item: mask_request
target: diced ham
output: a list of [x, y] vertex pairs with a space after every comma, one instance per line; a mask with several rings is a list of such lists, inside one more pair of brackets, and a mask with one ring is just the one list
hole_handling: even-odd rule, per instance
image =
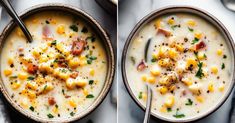
[[197, 43], [195, 49], [198, 50], [202, 49], [206, 47], [206, 43], [205, 45], [204, 41], [199, 41], [201, 42]]
[[82, 52], [86, 43], [84, 40], [80, 39], [76, 41], [73, 41], [72, 48], [71, 49], [71, 53], [74, 55], [80, 55]]
[[49, 26], [47, 25], [45, 25], [42, 30], [42, 33], [43, 39], [48, 40], [53, 40], [53, 37]]
[[28, 64], [27, 68], [27, 72], [31, 74], [35, 74], [37, 72], [38, 68], [39, 67], [31, 63], [29, 64]]
[[171, 32], [163, 29], [159, 28], [157, 32], [157, 34], [162, 34], [166, 37], [167, 37], [171, 36]]
[[48, 100], [49, 105], [54, 105], [56, 102], [54, 98], [55, 97], [49, 97]]
[[138, 64], [137, 69], [139, 71], [140, 71], [144, 70], [147, 66], [145, 64], [143, 60]]

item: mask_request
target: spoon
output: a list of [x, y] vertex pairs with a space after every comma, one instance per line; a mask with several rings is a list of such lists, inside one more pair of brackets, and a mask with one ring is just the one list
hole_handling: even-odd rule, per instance
[[228, 9], [232, 11], [235, 11], [235, 0], [221, 0], [222, 4]]
[[[146, 85], [147, 89], [147, 103], [145, 113], [144, 119], [143, 123], [148, 123], [150, 118], [151, 109], [152, 101], [152, 90], [148, 84]], [[145, 57], [145, 62], [147, 62], [147, 57], [149, 45], [152, 39], [150, 37], [150, 40], [149, 38], [145, 47], [145, 56], [144, 59]]]
[[28, 42], [32, 42], [33, 40], [33, 39], [30, 33], [26, 27], [23, 22], [19, 17], [8, 0], [0, 0], [1, 5], [5, 8], [8, 13], [13, 19], [21, 29], [26, 37], [28, 41]]

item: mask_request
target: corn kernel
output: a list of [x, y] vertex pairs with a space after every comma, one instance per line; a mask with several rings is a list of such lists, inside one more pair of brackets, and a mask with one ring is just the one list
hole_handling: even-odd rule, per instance
[[211, 72], [215, 74], [219, 73], [218, 72], [218, 68], [216, 66], [212, 66], [211, 68]]
[[195, 38], [200, 39], [202, 38], [202, 33], [196, 32], [194, 35]]
[[162, 94], [166, 94], [168, 90], [167, 87], [163, 86], [162, 85], [159, 89], [160, 93]]
[[27, 108], [29, 104], [29, 102], [27, 98], [26, 97], [22, 97], [24, 98], [20, 100], [20, 104], [23, 108]]
[[75, 101], [75, 99], [71, 98], [69, 101], [69, 105], [73, 107], [76, 107], [77, 105]]
[[189, 26], [195, 26], [196, 24], [194, 20], [188, 20], [187, 23]]
[[83, 94], [86, 96], [89, 94], [87, 89], [83, 89]]
[[183, 52], [184, 51], [184, 47], [180, 44], [178, 44], [177, 43], [176, 48], [179, 52]]
[[14, 89], [18, 89], [20, 86], [21, 85], [20, 82], [13, 82], [11, 86], [13, 90]]
[[166, 98], [164, 105], [165, 103], [165, 106], [169, 108], [173, 106], [174, 104], [174, 96], [171, 95], [167, 97], [167, 100]]
[[166, 67], [170, 65], [170, 59], [168, 58], [164, 58], [166, 59], [162, 59], [158, 61], [158, 65], [160, 65], [162, 67]]
[[169, 84], [168, 77], [164, 76], [166, 77], [162, 77], [159, 81], [158, 83], [161, 85], [168, 85]]
[[156, 66], [153, 66], [150, 71], [152, 75], [157, 76], [159, 76], [161, 73], [160, 69]]
[[201, 96], [196, 96], [196, 100], [201, 103], [204, 101], [203, 97]]
[[187, 59], [186, 68], [189, 68], [190, 66], [195, 67], [197, 66], [197, 61], [193, 58], [189, 58]]
[[7, 69], [5, 70], [4, 71], [4, 75], [7, 76], [8, 76], [12, 74], [12, 69]]
[[35, 49], [35, 50], [32, 51], [33, 56], [35, 57], [39, 57], [40, 55], [40, 51]]
[[175, 22], [175, 20], [171, 18], [168, 20], [168, 24], [171, 25], [173, 25]]
[[157, 28], [160, 28], [161, 26], [161, 19], [157, 19], [155, 23], [155, 27]]
[[34, 91], [28, 90], [27, 92], [29, 93], [27, 93], [29, 98], [32, 99], [36, 98], [36, 93]]
[[50, 91], [54, 88], [52, 84], [51, 83], [47, 83], [43, 85], [40, 87], [40, 92], [42, 93], [46, 93]]
[[92, 67], [89, 71], [89, 73], [92, 77], [93, 75], [94, 77], [95, 71]]
[[156, 80], [156, 78], [151, 76], [152, 77], [149, 77], [147, 78], [147, 82], [151, 83], [149, 84], [154, 84]]
[[189, 86], [189, 90], [193, 93], [195, 94], [199, 94], [201, 89], [201, 84], [197, 83], [199, 84], [193, 84]]
[[52, 112], [56, 114], [58, 113], [58, 107], [53, 107]]
[[14, 61], [12, 57], [8, 58], [8, 63], [9, 65], [13, 64], [13, 60]]
[[176, 50], [174, 49], [170, 49], [168, 52], [168, 54], [171, 59], [175, 59], [176, 58], [178, 54]]
[[27, 81], [26, 86], [28, 88], [34, 90], [36, 90], [38, 87], [37, 83], [32, 81]]
[[70, 89], [73, 89], [76, 85], [74, 80], [72, 79], [67, 79], [66, 82], [66, 87]]
[[53, 68], [50, 67], [50, 63], [46, 62], [42, 63], [39, 65], [39, 71], [49, 73], [53, 72]]
[[49, 60], [47, 56], [43, 55], [39, 58], [39, 63], [41, 63], [45, 62]]
[[188, 86], [192, 85], [192, 81], [188, 78], [182, 78], [182, 82]]
[[223, 53], [224, 52], [220, 49], [217, 50], [217, 55], [221, 56]]
[[165, 113], [167, 112], [167, 108], [164, 106], [163, 106], [160, 108], [160, 112]]
[[68, 61], [70, 62], [68, 63], [71, 68], [75, 68], [79, 66], [80, 64], [79, 60], [76, 58], [74, 58]]
[[20, 72], [18, 75], [18, 78], [21, 80], [25, 80], [28, 76], [28, 74], [24, 72]]
[[209, 91], [212, 92], [214, 91], [214, 87], [213, 83], [209, 83], [208, 88]]
[[76, 83], [76, 86], [81, 87], [82, 87], [86, 86], [88, 82], [87, 81], [87, 80], [82, 78], [78, 78], [75, 83]]
[[165, 55], [168, 49], [167, 47], [161, 46], [158, 52], [157, 56], [160, 57], [165, 57]]
[[221, 84], [221, 86], [220, 84], [218, 88], [220, 92], [223, 92], [225, 87], [224, 84]]
[[56, 24], [57, 22], [57, 20], [53, 19], [51, 21], [52, 24]]
[[143, 101], [146, 101], [147, 99], [147, 95], [144, 91], [144, 93], [142, 93], [142, 97]]
[[145, 82], [147, 81], [147, 76], [146, 75], [142, 75], [141, 79]]
[[200, 52], [198, 54], [198, 59], [201, 60], [205, 59], [206, 57], [204, 53]]
[[64, 34], [65, 32], [65, 26], [62, 24], [58, 26], [57, 29], [57, 33], [60, 34]]

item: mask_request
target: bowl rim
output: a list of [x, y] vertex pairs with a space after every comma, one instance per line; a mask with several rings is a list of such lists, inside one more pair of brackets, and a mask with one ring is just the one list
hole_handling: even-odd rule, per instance
[[[111, 43], [111, 41], [108, 35], [104, 29], [98, 22], [97, 20], [80, 8], [70, 5], [62, 3], [42, 3], [44, 4], [39, 4], [26, 9], [18, 15], [22, 18], [26, 18], [34, 14], [39, 13], [40, 13], [40, 10], [45, 11], [50, 11], [57, 10], [66, 12], [75, 15], [79, 17], [84, 21], [89, 21], [85, 23], [90, 23], [93, 29], [102, 40], [101, 41], [106, 53], [107, 57], [107, 72], [105, 81], [103, 86], [99, 94], [91, 105], [87, 107], [87, 109], [72, 117], [60, 118], [53, 119], [41, 118], [41, 117], [27, 111], [19, 106], [12, 100], [5, 87], [4, 86], [3, 81], [1, 75], [0, 78], [0, 83], [1, 81], [0, 88], [1, 92], [6, 100], [6, 101], [11, 107], [24, 116], [35, 121], [40, 122], [70, 122], [82, 119], [94, 111], [103, 101], [107, 95], [113, 83], [113, 81], [115, 73], [115, 65], [116, 65], [114, 52], [113, 47]], [[1, 50], [4, 43], [4, 40], [12, 30], [15, 26], [17, 24], [15, 24], [12, 19], [4, 28], [1, 34], [0, 35], [0, 46]]]
[[[226, 41], [231, 48], [232, 51], [231, 56], [235, 56], [235, 47], [233, 39], [230, 34], [226, 27], [223, 24], [223, 23], [214, 16], [205, 10], [193, 6], [183, 5], [172, 5], [163, 7], [160, 8], [152, 11], [141, 19], [134, 27], [131, 31], [127, 38], [123, 49], [121, 63], [121, 69], [123, 82], [126, 88], [128, 93], [137, 105], [144, 111], [145, 111], [145, 106], [140, 103], [137, 98], [134, 94], [129, 84], [127, 79], [126, 68], [126, 61], [128, 49], [132, 39], [142, 26], [149, 22], [151, 22], [153, 18], [155, 18], [171, 13], [180, 13], [180, 11], [184, 13], [192, 13], [210, 22], [214, 21], [213, 22], [212, 25], [215, 26], [220, 29], [219, 31], [224, 33], [223, 36], [225, 37]], [[224, 95], [225, 95], [218, 104], [215, 105], [215, 107], [199, 115], [197, 115], [191, 118], [181, 119], [172, 119], [166, 118], [160, 115], [155, 114], [151, 111], [151, 116], [160, 120], [166, 121], [169, 122], [188, 122], [197, 121], [208, 116], [214, 112], [222, 106], [226, 101], [231, 93], [233, 89], [235, 84], [234, 79], [235, 81], [235, 69], [233, 66], [233, 71], [231, 81], [231, 83], [227, 91]], [[234, 57], [230, 60], [232, 60], [232, 65], [234, 66], [235, 64]], [[206, 18], [212, 19], [210, 21]], [[204, 15], [205, 17], [201, 16]], [[184, 10], [186, 11], [181, 11]], [[169, 11], [171, 12], [166, 12]]]

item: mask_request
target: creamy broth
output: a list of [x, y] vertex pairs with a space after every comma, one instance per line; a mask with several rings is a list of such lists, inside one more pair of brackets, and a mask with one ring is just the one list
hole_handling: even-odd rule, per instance
[[17, 27], [10, 33], [5, 42], [1, 54], [1, 73], [2, 79], [7, 90], [13, 101], [25, 110], [43, 118], [55, 119], [72, 117], [86, 110], [94, 101], [99, 94], [104, 84], [107, 71], [107, 60], [105, 51], [99, 38], [89, 25], [77, 16], [70, 15], [70, 14], [58, 11], [49, 11], [37, 13], [31, 16], [25, 20], [26, 25], [33, 36], [34, 41], [32, 43], [28, 43], [21, 30]]
[[[144, 105], [146, 105], [147, 94], [145, 85], [149, 84], [153, 91], [152, 110], [153, 113], [168, 119], [188, 119], [206, 112], [216, 106], [221, 100], [227, 90], [232, 78], [233, 67], [231, 67], [231, 55], [224, 38], [216, 28], [205, 20], [195, 15], [183, 14], [172, 14], [163, 16], [155, 19], [141, 28], [133, 38], [131, 42], [127, 53], [126, 68], [127, 79], [132, 91], [138, 100]], [[145, 47], [149, 39], [150, 43], [147, 53], [147, 60], [145, 63]]]

